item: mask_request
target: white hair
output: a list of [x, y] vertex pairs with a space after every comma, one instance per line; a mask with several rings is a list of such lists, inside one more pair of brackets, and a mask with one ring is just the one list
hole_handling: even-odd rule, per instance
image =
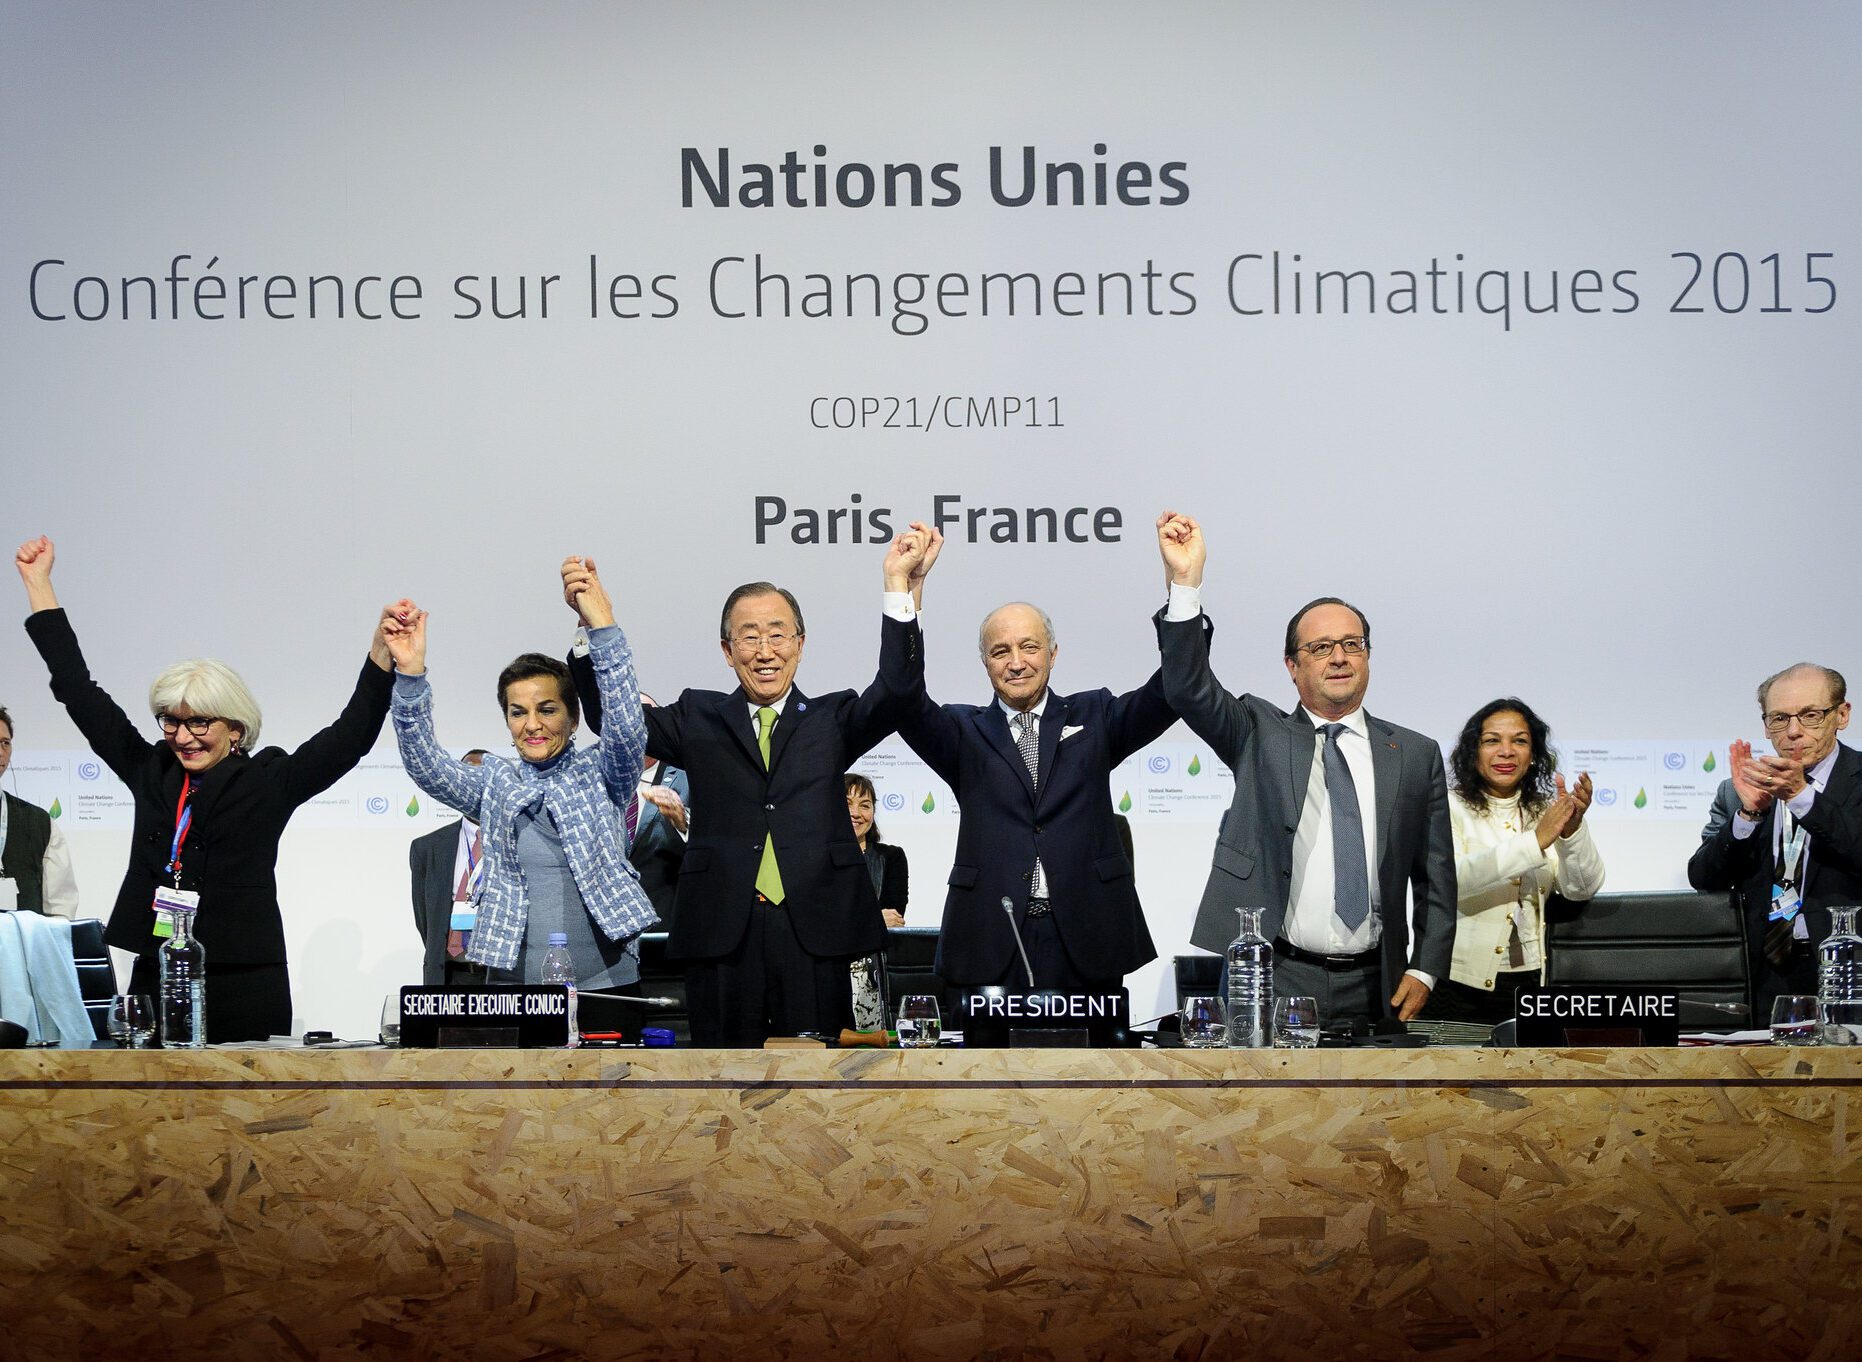
[[989, 612], [978, 627], [978, 645], [979, 655], [988, 656], [987, 631], [990, 622], [1004, 611], [1017, 606], [1033, 611], [1039, 616], [1046, 635], [1048, 649], [1051, 653], [1057, 646], [1057, 638], [1052, 621], [1045, 610], [1027, 601], [1011, 601]]
[[241, 729], [238, 745], [247, 752], [256, 751], [262, 720], [259, 704], [241, 677], [224, 663], [214, 659], [194, 658], [175, 663], [161, 672], [150, 685], [149, 700], [151, 712], [158, 716], [183, 704], [195, 714], [218, 717]]

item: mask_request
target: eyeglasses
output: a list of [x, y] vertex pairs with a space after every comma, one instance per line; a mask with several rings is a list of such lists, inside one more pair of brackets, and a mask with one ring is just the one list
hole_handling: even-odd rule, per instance
[[197, 715], [180, 718], [168, 713], [161, 713], [155, 717], [164, 734], [172, 736], [183, 727], [194, 737], [206, 736], [214, 723], [224, 721], [218, 716], [207, 716]]
[[1771, 712], [1763, 715], [1763, 726], [1767, 733], [1780, 733], [1786, 730], [1792, 720], [1796, 720], [1806, 730], [1820, 729], [1839, 706], [1819, 708], [1808, 708], [1792, 713]]
[[1347, 655], [1354, 656], [1360, 655], [1368, 651], [1368, 639], [1363, 636], [1351, 636], [1338, 639], [1323, 639], [1297, 645], [1295, 651], [1303, 653], [1312, 659], [1319, 660], [1329, 658], [1335, 648], [1342, 648]]
[[774, 632], [769, 634], [747, 633], [733, 637], [730, 641], [733, 648], [742, 653], [756, 653], [766, 648], [771, 651], [781, 651], [798, 638], [799, 634], [794, 636], [781, 632]]

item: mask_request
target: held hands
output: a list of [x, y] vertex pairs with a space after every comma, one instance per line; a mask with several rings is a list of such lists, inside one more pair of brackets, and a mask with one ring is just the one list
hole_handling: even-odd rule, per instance
[[1206, 559], [1206, 545], [1197, 522], [1190, 517], [1166, 510], [1158, 518], [1156, 523], [1160, 552], [1166, 567], [1168, 584], [1201, 587]]
[[[412, 601], [404, 599], [385, 608], [378, 628], [377, 642], [388, 654], [394, 671], [411, 676], [421, 675], [425, 672], [427, 612], [418, 608]], [[377, 659], [378, 665], [388, 666]], [[373, 647], [370, 656], [376, 656]]]
[[890, 592], [909, 590], [913, 596], [915, 607], [921, 609], [924, 582], [943, 547], [944, 537], [941, 532], [920, 521], [910, 522], [908, 531], [896, 537], [887, 552], [884, 571], [885, 589]]
[[581, 624], [587, 629], [610, 627], [615, 621], [610, 599], [598, 576], [597, 568], [592, 557], [572, 556], [564, 559], [561, 570], [565, 602], [575, 609]]
[[57, 608], [57, 600], [51, 584], [51, 575], [55, 554], [53, 542], [43, 535], [19, 545], [15, 560], [16, 566], [26, 590], [33, 612]]
[[1774, 795], [1768, 787], [1769, 778], [1761, 764], [1753, 758], [1751, 744], [1744, 740], [1736, 740], [1729, 746], [1728, 757], [1729, 777], [1744, 812], [1755, 817], [1769, 811]]

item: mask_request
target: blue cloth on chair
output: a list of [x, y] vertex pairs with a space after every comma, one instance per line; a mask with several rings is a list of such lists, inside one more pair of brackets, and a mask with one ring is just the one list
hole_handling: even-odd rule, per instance
[[0, 912], [0, 1015], [26, 1027], [28, 1045], [49, 1044], [69, 1048], [90, 1048], [95, 1035], [79, 989], [69, 921], [29, 911]]

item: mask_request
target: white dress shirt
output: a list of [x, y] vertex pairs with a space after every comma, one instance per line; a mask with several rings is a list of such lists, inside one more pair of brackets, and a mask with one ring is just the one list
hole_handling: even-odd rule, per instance
[[[1290, 892], [1282, 935], [1292, 944], [1323, 955], [1356, 954], [1376, 949], [1382, 933], [1377, 868], [1377, 829], [1374, 770], [1365, 715], [1361, 708], [1335, 721], [1304, 715], [1318, 732], [1305, 797], [1294, 840]], [[1366, 869], [1371, 898], [1370, 912], [1356, 930], [1348, 930], [1337, 916], [1335, 904], [1335, 870], [1332, 813], [1324, 769], [1325, 725], [1330, 721], [1345, 724], [1338, 743], [1353, 778], [1364, 833]]]

